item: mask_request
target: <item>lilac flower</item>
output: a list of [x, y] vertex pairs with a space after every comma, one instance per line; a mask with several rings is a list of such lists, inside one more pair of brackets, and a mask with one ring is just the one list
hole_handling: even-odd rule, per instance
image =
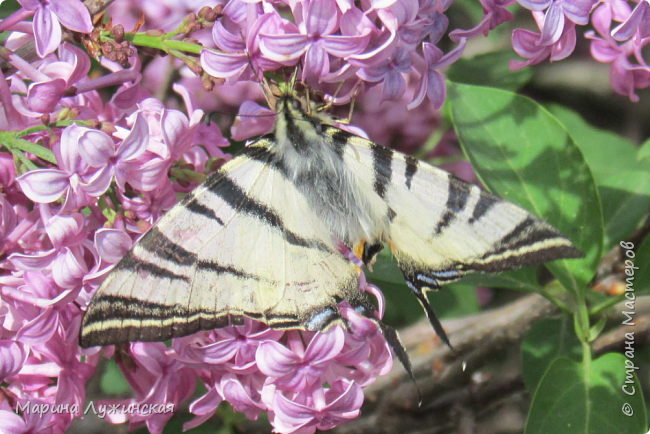
[[513, 14], [505, 8], [512, 5], [517, 1], [515, 0], [479, 0], [483, 6], [484, 16], [480, 23], [472, 29], [463, 31], [458, 29], [452, 31], [449, 35], [453, 41], [458, 42], [462, 37], [470, 39], [479, 35], [480, 33], [487, 37], [489, 32], [505, 22], [513, 20]]
[[344, 342], [344, 333], [340, 326], [336, 326], [326, 333], [317, 333], [308, 345], [307, 350], [303, 350], [301, 337], [294, 332], [288, 332], [290, 350], [275, 341], [266, 341], [261, 344], [256, 354], [256, 361], [261, 372], [270, 377], [274, 377], [273, 384], [286, 390], [297, 392], [313, 385], [320, 377], [328, 366], [328, 362], [337, 356], [343, 348]]
[[457, 60], [461, 56], [466, 44], [464, 37], [457, 47], [445, 55], [443, 55], [442, 51], [432, 44], [427, 43], [423, 43], [423, 47], [425, 63], [424, 71], [421, 78], [420, 83], [413, 100], [408, 107], [411, 108], [420, 104], [426, 94], [436, 110], [441, 108], [446, 98], [446, 86], [444, 78], [438, 69], [449, 65]]
[[[617, 3], [610, 2], [599, 6], [593, 13], [593, 24], [600, 37], [592, 31], [587, 32], [585, 36], [592, 40], [591, 49], [592, 56], [597, 60], [604, 63], [611, 63], [610, 80], [612, 86], [617, 93], [628, 96], [634, 103], [640, 99], [634, 89], [643, 88], [650, 86], [650, 68], [646, 63], [640, 50], [650, 39], [645, 39], [642, 44], [638, 44], [633, 38], [619, 45], [611, 35], [610, 29], [613, 18], [624, 21], [631, 12], [628, 8], [624, 7]], [[631, 59], [636, 60], [636, 64], [632, 63]]]
[[0, 340], [0, 381], [4, 382], [18, 373], [25, 362], [28, 354], [21, 343], [9, 340]]
[[342, 380], [335, 381], [331, 388], [323, 393], [315, 393], [312, 398], [308, 398], [303, 402], [292, 401], [282, 394], [277, 392], [274, 397], [273, 406], [276, 421], [275, 430], [282, 433], [291, 433], [295, 432], [306, 433], [314, 433], [316, 429], [327, 430], [355, 418], [359, 415], [361, 406], [363, 402], [363, 393], [360, 387], [353, 382], [347, 383]]
[[239, 35], [231, 33], [220, 23], [216, 23], [213, 29], [213, 38], [215, 43], [224, 53], [220, 53], [209, 50], [203, 50], [201, 54], [201, 65], [212, 76], [224, 78], [229, 78], [231, 83], [238, 79], [252, 79], [254, 75], [251, 65], [258, 71], [273, 70], [279, 68], [280, 64], [261, 55], [258, 34], [262, 32], [274, 33], [294, 32], [298, 31], [293, 23], [281, 18], [277, 11], [259, 16], [249, 30], [244, 42]]
[[50, 203], [55, 201], [65, 194], [66, 198], [66, 208], [71, 209], [80, 207], [92, 202], [93, 198], [105, 193], [111, 180], [101, 176], [103, 172], [93, 169], [81, 156], [80, 151], [82, 142], [93, 143], [97, 139], [102, 138], [105, 134], [98, 131], [72, 125], [64, 130], [59, 144], [55, 145], [53, 150], [58, 161], [60, 169], [42, 169], [31, 171], [17, 178], [19, 185], [28, 198], [37, 203]]
[[586, 25], [589, 20], [589, 14], [593, 5], [595, 4], [595, 0], [518, 0], [518, 3], [524, 7], [533, 11], [540, 11], [546, 9], [544, 20], [544, 24], [540, 37], [539, 44], [546, 46], [557, 43], [565, 31], [565, 17], [575, 24]]
[[34, 0], [18, 0], [23, 8], [34, 13], [33, 27], [37, 52], [40, 57], [44, 57], [56, 50], [60, 43], [62, 33], [61, 28], [61, 24], [70, 30], [87, 34], [91, 32], [93, 28], [91, 18], [88, 10], [82, 2], [75, 0], [50, 0], [46, 1]]
[[650, 37], [650, 2], [642, 0], [637, 5], [627, 19], [611, 31], [611, 34], [614, 39], [618, 41], [625, 41], [636, 35], [637, 43], [640, 44], [642, 39]]
[[[529, 59], [526, 61], [510, 61], [509, 66], [510, 70], [516, 70], [539, 63], [548, 57], [553, 61], [564, 59], [572, 53], [575, 47], [576, 40], [575, 25], [570, 21], [564, 28], [563, 32], [558, 40], [548, 45], [540, 44], [542, 35], [523, 29], [517, 29], [513, 31], [512, 42], [515, 51], [522, 57]], [[539, 26], [543, 29], [545, 16], [540, 12], [532, 12]]]
[[367, 32], [360, 35], [334, 35], [339, 27], [339, 14], [335, 0], [307, 0], [300, 5], [303, 13], [301, 17], [300, 34], [268, 34], [260, 33], [260, 48], [263, 54], [268, 58], [282, 64], [289, 65], [295, 64], [295, 61], [304, 55], [303, 73], [302, 77], [303, 81], [310, 77], [322, 77], [330, 73], [330, 64], [329, 55], [345, 58], [362, 52], [368, 43], [370, 37]]

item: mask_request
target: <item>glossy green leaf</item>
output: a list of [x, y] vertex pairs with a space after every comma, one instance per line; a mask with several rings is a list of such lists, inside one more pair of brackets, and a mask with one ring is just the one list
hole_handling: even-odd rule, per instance
[[529, 67], [516, 71], [511, 71], [508, 66], [509, 60], [520, 60], [520, 57], [510, 49], [501, 51], [488, 53], [477, 55], [470, 59], [462, 58], [452, 64], [447, 72], [448, 79], [454, 82], [475, 85], [479, 85], [515, 91], [519, 89], [529, 82], [532, 77], [532, 71]]
[[593, 174], [594, 179], [598, 185], [610, 178], [631, 171], [650, 171], [650, 161], [637, 162], [637, 146], [629, 140], [612, 132], [593, 127], [575, 112], [565, 107], [557, 105], [551, 105], [549, 110], [564, 126], [582, 152]]
[[[525, 429], [525, 434], [645, 434], [647, 430], [646, 410], [640, 383], [636, 377], [634, 368], [626, 371], [626, 362], [631, 362], [619, 353], [608, 353], [591, 362], [588, 367], [567, 358], [562, 357], [555, 360], [541, 379], [532, 402]], [[628, 392], [635, 392], [629, 396], [623, 390], [624, 386]]]
[[604, 251], [608, 251], [621, 241], [626, 239], [644, 220], [650, 205], [650, 172], [624, 172], [603, 181], [599, 186], [599, 191], [601, 199], [605, 229], [604, 240]]
[[542, 377], [552, 362], [559, 357], [565, 357], [577, 361], [581, 360], [582, 352], [581, 344], [574, 332], [572, 320], [565, 316], [561, 319], [549, 319], [536, 322], [526, 334], [521, 344], [522, 370], [525, 386], [530, 393], [534, 394]]
[[503, 90], [450, 83], [448, 87], [454, 125], [464, 150], [480, 178], [489, 189], [502, 197], [523, 207], [543, 218], [571, 239], [578, 248], [587, 255], [582, 259], [554, 261], [546, 265], [567, 289], [575, 292], [584, 288], [594, 275], [600, 261], [603, 235], [603, 223], [599, 196], [591, 173], [580, 150], [557, 119], [541, 106], [530, 99]]
[[518, 270], [511, 270], [500, 273], [492, 274], [486, 274], [474, 273], [464, 276], [459, 282], [463, 284], [475, 286], [496, 287], [514, 289], [528, 291], [537, 291], [539, 287], [537, 276], [537, 267], [526, 267]]
[[650, 139], [647, 139], [642, 145], [637, 154], [637, 159], [641, 160], [644, 159], [648, 159], [650, 156]]

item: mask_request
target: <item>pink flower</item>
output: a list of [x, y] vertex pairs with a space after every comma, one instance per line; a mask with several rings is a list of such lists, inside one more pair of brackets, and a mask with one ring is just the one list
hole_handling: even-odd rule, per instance
[[364, 398], [361, 388], [353, 382], [347, 383], [341, 379], [333, 383], [332, 387], [323, 393], [315, 393], [310, 397], [301, 402], [292, 401], [279, 392], [275, 393], [273, 404], [275, 432], [283, 433], [314, 433], [316, 429], [327, 430], [355, 418], [359, 415]]
[[97, 197], [104, 193], [110, 184], [110, 177], [102, 177], [102, 171], [94, 169], [80, 154], [83, 143], [88, 143], [87, 147], [93, 147], [92, 143], [99, 139], [97, 145], [101, 147], [105, 140], [106, 134], [99, 131], [73, 125], [64, 130], [59, 144], [55, 145], [53, 150], [59, 164], [59, 169], [40, 169], [31, 171], [17, 178], [18, 183], [27, 197], [36, 203], [50, 203], [55, 201], [65, 194], [67, 208], [78, 208], [91, 202], [93, 197]]
[[314, 0], [302, 2], [301, 6], [303, 11], [299, 34], [268, 34], [260, 33], [260, 49], [267, 58], [286, 65], [291, 65], [304, 54], [303, 81], [310, 77], [322, 77], [330, 73], [330, 64], [329, 55], [345, 58], [362, 52], [368, 43], [370, 36], [368, 32], [360, 35], [334, 35], [339, 27], [339, 13], [335, 0]]
[[[523, 29], [517, 29], [513, 31], [512, 40], [513, 47], [519, 56], [529, 59], [526, 61], [511, 60], [508, 67], [512, 70], [518, 70], [530, 65], [539, 63], [549, 57], [551, 61], [561, 60], [569, 56], [574, 50], [576, 41], [575, 24], [568, 22], [559, 38], [554, 42], [545, 45], [541, 43], [542, 35]], [[545, 16], [540, 12], [532, 12], [535, 18], [539, 27], [543, 29]]]
[[60, 44], [62, 32], [61, 29], [61, 24], [70, 30], [87, 34], [91, 32], [93, 28], [91, 18], [88, 10], [83, 3], [77, 0], [50, 0], [46, 1], [34, 0], [18, 0], [25, 10], [34, 12], [33, 27], [37, 52], [40, 57], [44, 57], [48, 54], [53, 53]]
[[345, 336], [340, 326], [336, 326], [326, 333], [317, 333], [309, 344], [306, 350], [303, 349], [301, 337], [294, 332], [287, 333], [291, 350], [274, 341], [266, 341], [261, 344], [256, 354], [256, 360], [261, 373], [274, 378], [273, 384], [286, 390], [298, 392], [314, 385], [328, 367], [328, 362], [336, 357], [342, 350], [345, 340]]

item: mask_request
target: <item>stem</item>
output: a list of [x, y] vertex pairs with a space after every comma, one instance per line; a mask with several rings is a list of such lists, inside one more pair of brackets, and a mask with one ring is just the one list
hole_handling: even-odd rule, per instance
[[594, 306], [589, 310], [589, 315], [593, 316], [617, 304], [625, 299], [624, 293], [620, 295], [610, 298], [601, 303]]
[[68, 126], [75, 125], [90, 127], [94, 124], [94, 121], [68, 120], [62, 120], [46, 125], [37, 125], [15, 133], [17, 138], [19, 138], [32, 134], [46, 130], [50, 130], [56, 128], [64, 128]]
[[[183, 41], [168, 39], [168, 35], [154, 36], [148, 35], [144, 33], [139, 33], [133, 34], [125, 33], [124, 38], [126, 40], [137, 46], [143, 46], [161, 50], [169, 54], [170, 50], [175, 50], [199, 55], [204, 47], [198, 44]], [[103, 38], [111, 38], [108, 34], [101, 37]]]
[[576, 292], [576, 299], [578, 311], [574, 313], [575, 319], [577, 325], [579, 338], [581, 342], [583, 358], [584, 376], [585, 384], [589, 384], [589, 377], [591, 357], [591, 346], [589, 340], [590, 325], [589, 318], [589, 314], [585, 298], [584, 291], [579, 288]]

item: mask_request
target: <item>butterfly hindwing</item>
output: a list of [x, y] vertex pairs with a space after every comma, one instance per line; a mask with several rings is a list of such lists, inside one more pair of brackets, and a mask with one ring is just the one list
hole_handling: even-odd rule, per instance
[[320, 225], [302, 195], [298, 193], [269, 161], [273, 142], [262, 138], [239, 156], [234, 158], [171, 210], [152, 227], [115, 267], [95, 296], [84, 318], [80, 343], [83, 347], [137, 341], [157, 341], [223, 326], [247, 317], [262, 321], [272, 327], [322, 330], [341, 320], [336, 299], [354, 299], [358, 291], [358, 269], [338, 252], [328, 232]]
[[388, 242], [409, 287], [423, 306], [439, 336], [448, 344], [447, 338], [426, 297], [425, 290], [438, 289], [440, 285], [455, 281], [468, 272], [497, 272], [561, 258], [574, 258], [583, 256], [570, 241], [550, 225], [523, 209], [429, 164], [333, 127], [329, 127], [328, 135], [339, 138], [345, 150], [345, 162], [358, 176], [359, 181], [385, 201], [394, 214], [384, 241]]

